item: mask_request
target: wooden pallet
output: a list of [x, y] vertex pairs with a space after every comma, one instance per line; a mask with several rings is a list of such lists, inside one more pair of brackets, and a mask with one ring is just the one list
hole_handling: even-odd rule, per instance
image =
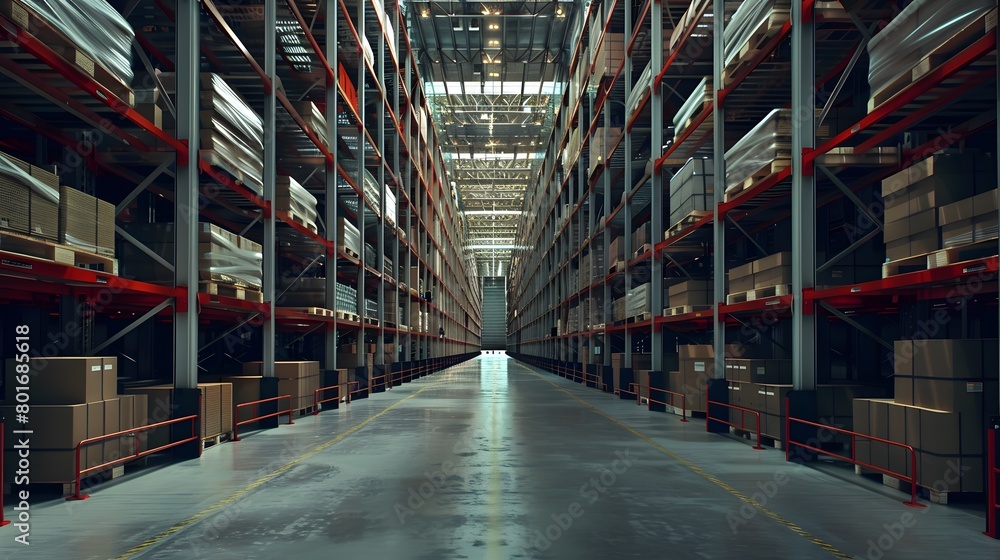
[[788, 295], [791, 291], [791, 285], [778, 285], [773, 286], [758, 288], [751, 290], [727, 295], [727, 305], [752, 301], [774, 297], [778, 297]]
[[882, 277], [886, 278], [897, 275], [940, 267], [997, 255], [997, 238], [993, 238], [961, 246], [943, 249], [885, 263], [882, 266]]
[[636, 316], [627, 318], [626, 317], [625, 324], [632, 324], [644, 321], [650, 320], [652, 316], [650, 312], [644, 312]]
[[[84, 52], [61, 32], [30, 8], [17, 0], [2, 0], [0, 4], [0, 13], [7, 17], [16, 25], [39, 41], [46, 45], [67, 62], [95, 80], [119, 99], [130, 106], [135, 104], [134, 95], [130, 87]], [[13, 53], [3, 53], [4, 57], [24, 60], [29, 64], [35, 63], [36, 59], [31, 55], [15, 49]], [[52, 72], [47, 66], [38, 70], [47, 74]]]
[[335, 314], [336, 318], [340, 320], [353, 322], [358, 324], [360, 321], [360, 317], [356, 314], [348, 312], [340, 311], [336, 311]]
[[224, 442], [232, 441], [233, 434], [231, 431], [211, 436], [201, 438], [203, 450], [217, 445]]
[[379, 321], [376, 319], [368, 317], [364, 317], [364, 323], [373, 326], [379, 326]]
[[322, 317], [335, 317], [335, 312], [328, 309], [316, 307], [286, 307], [287, 310]]
[[668, 239], [678, 234], [698, 221], [708, 215], [714, 214], [712, 210], [693, 210], [675, 224], [665, 231], [664, 238]]
[[338, 250], [351, 257], [359, 261], [360, 261], [360, 256], [356, 252], [345, 246], [338, 246]]
[[733, 187], [725, 193], [725, 200], [727, 203], [744, 191], [791, 166], [791, 159], [778, 159], [769, 162], [746, 178], [742, 183]]
[[[910, 70], [906, 71], [876, 92], [872, 92], [867, 106], [870, 113], [911, 85], [916, 82], [951, 58], [959, 51], [983, 36], [995, 25], [997, 10], [994, 9], [957, 33], [926, 56]], [[973, 66], [995, 66], [995, 51], [973, 63]]]
[[318, 229], [316, 224], [312, 221], [307, 220], [302, 216], [300, 216], [290, 209], [284, 210], [288, 215], [289, 219], [304, 227], [309, 230], [314, 234], [318, 234]]
[[201, 292], [222, 297], [228, 297], [258, 303], [263, 303], [263, 294], [259, 291], [251, 290], [247, 288], [233, 285], [215, 282], [203, 281], [199, 283], [199, 288]]
[[[4, 230], [0, 230], [0, 251], [8, 252], [67, 265], [97, 270], [113, 275], [117, 275], [118, 268], [116, 259], [104, 256], [79, 248], [29, 236], [29, 235]], [[3, 258], [3, 264], [28, 269], [32, 268], [30, 263], [23, 263], [11, 258]]]
[[652, 245], [647, 243], [640, 246], [633, 254], [633, 258], [637, 258], [641, 255], [645, 254], [647, 252], [651, 251]]
[[664, 309], [664, 316], [671, 316], [682, 315], [704, 311], [711, 311], [714, 306], [708, 305], [700, 305], [694, 306], [689, 305], [685, 306], [679, 306]]
[[623, 271], [625, 266], [625, 262], [620, 260], [613, 263], [609, 269], [609, 274], [614, 274], [620, 271]]
[[[977, 498], [981, 499], [981, 494], [977, 494], [965, 492], [943, 492], [918, 484], [918, 495], [934, 503], [946, 505], [950, 502], [955, 503], [955, 502], [966, 501], [970, 498]], [[884, 486], [895, 489], [908, 495], [911, 489], [910, 483], [902, 481], [889, 475], [879, 473]]]
[[768, 17], [760, 23], [749, 39], [741, 48], [738, 55], [723, 69], [722, 76], [723, 86], [729, 86], [741, 72], [757, 55], [765, 44], [779, 34], [783, 26], [790, 16], [790, 9], [776, 6], [771, 11]]

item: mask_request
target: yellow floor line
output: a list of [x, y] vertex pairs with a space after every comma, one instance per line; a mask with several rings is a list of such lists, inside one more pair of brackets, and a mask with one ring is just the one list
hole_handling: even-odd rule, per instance
[[722, 488], [735, 497], [751, 506], [834, 556], [843, 560], [853, 560], [852, 556], [844, 553], [832, 545], [813, 535], [806, 530], [745, 495], [721, 480], [706, 472], [693, 463], [679, 456], [656, 442], [651, 438], [622, 422], [590, 403], [580, 398], [568, 390], [555, 384], [544, 375], [537, 372], [530, 372], [555, 388], [588, 407], [598, 414], [604, 417], [683, 465], [700, 476]]
[[126, 560], [132, 558], [186, 528], [240, 499], [259, 487], [307, 459], [312, 457], [356, 432], [402, 403], [415, 397], [441, 382], [423, 388], [391, 405], [373, 416], [341, 433], [334, 438], [314, 448], [298, 458], [291, 461], [249, 484], [240, 490], [190, 517], [177, 523], [169, 528], [118, 556], [113, 560]]

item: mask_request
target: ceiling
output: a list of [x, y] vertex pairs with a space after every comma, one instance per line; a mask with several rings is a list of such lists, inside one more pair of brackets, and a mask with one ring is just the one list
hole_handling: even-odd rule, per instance
[[569, 56], [570, 28], [577, 2], [462, 2], [409, 0], [407, 10], [410, 25], [409, 36], [418, 56], [425, 93], [430, 103], [450, 178], [458, 192], [465, 220], [467, 249], [475, 252], [481, 276], [504, 276], [508, 268], [521, 217], [525, 192], [542, 160], [542, 147], [552, 131], [554, 109], [561, 99]]

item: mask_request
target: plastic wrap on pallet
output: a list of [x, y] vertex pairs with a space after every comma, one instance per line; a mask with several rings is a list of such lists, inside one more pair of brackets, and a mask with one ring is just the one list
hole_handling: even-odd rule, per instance
[[215, 228], [211, 228], [212, 250], [201, 255], [201, 263], [208, 263], [208, 270], [214, 275], [218, 274], [229, 277], [238, 282], [242, 282], [248, 285], [259, 288], [262, 283], [262, 253], [258, 251], [252, 251], [241, 248]]
[[868, 43], [868, 51], [870, 60], [869, 81], [872, 92], [877, 92], [903, 74], [908, 74], [922, 59], [970, 24], [996, 6], [996, 0], [971, 0], [960, 2], [945, 0], [916, 0], [902, 11]]
[[134, 32], [132, 27], [121, 14], [105, 0], [20, 0], [29, 8], [66, 36], [78, 48], [126, 84], [130, 84], [133, 78], [131, 53]]
[[9, 178], [14, 181], [27, 187], [33, 194], [41, 196], [49, 201], [58, 205], [60, 199], [59, 190], [43, 183], [36, 178], [31, 176], [29, 172], [18, 165], [4, 154], [0, 152], [0, 174]]
[[652, 85], [653, 75], [652, 63], [650, 62], [643, 71], [632, 90], [631, 94], [627, 101], [627, 113], [630, 118], [638, 107], [639, 103], [646, 92]]
[[783, 135], [779, 134], [781, 126], [788, 123], [790, 116], [790, 109], [775, 109], [730, 149], [725, 153], [726, 167], [726, 187], [727, 191], [740, 184], [752, 174], [777, 158], [779, 143], [783, 140]]
[[744, 45], [749, 41], [762, 23], [766, 21], [775, 5], [779, 3], [787, 7], [790, 3], [786, 0], [745, 0], [735, 12], [724, 30], [724, 66], [728, 66], [739, 54]]
[[293, 178], [287, 176], [288, 186], [288, 206], [289, 210], [308, 223], [314, 223], [318, 220], [317, 199], [303, 187]]
[[683, 125], [690, 119], [697, 115], [702, 109], [706, 100], [711, 100], [710, 85], [707, 77], [702, 79], [696, 87], [691, 95], [677, 112], [674, 118], [673, 123], [675, 131], [680, 130]]

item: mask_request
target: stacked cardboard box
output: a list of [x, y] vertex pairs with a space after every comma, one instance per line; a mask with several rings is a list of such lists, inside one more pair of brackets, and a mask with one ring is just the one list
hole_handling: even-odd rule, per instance
[[651, 229], [648, 222], [639, 226], [632, 234], [632, 252], [638, 252], [643, 245], [650, 243], [649, 229]]
[[[275, 377], [279, 378], [278, 387], [278, 395], [291, 395], [291, 407], [293, 411], [300, 411], [309, 407], [313, 406], [315, 390], [320, 388], [321, 378], [319, 361], [283, 361], [274, 363]], [[243, 376], [261, 376], [262, 362], [248, 362], [243, 364]], [[285, 401], [279, 401], [279, 408], [285, 407]]]
[[71, 187], [60, 186], [59, 227], [59, 239], [62, 243], [110, 257], [114, 257], [115, 223], [115, 206]]
[[[247, 375], [243, 376], [228, 376], [220, 378], [222, 382], [231, 384], [232, 399], [233, 403], [233, 411], [237, 405], [257, 401], [261, 399], [260, 392], [260, 388], [262, 377], [253, 375]], [[253, 411], [252, 407], [244, 407], [237, 412], [236, 421], [243, 422], [253, 418]]]
[[668, 289], [668, 299], [666, 305], [670, 307], [693, 306], [699, 306], [712, 305], [713, 295], [713, 285], [712, 281], [692, 280], [686, 281], [671, 285]]
[[286, 176], [277, 176], [275, 188], [274, 210], [289, 212], [295, 220], [316, 232], [316, 222], [318, 218], [317, 207], [317, 199], [303, 187], [293, 178]]
[[[941, 249], [939, 216], [944, 216], [948, 223], [948, 236], [954, 245], [963, 241], [962, 225], [968, 225], [968, 241], [973, 241], [977, 213], [972, 201], [952, 207], [956, 203], [996, 189], [995, 172], [991, 175], [986, 168], [995, 160], [988, 156], [980, 156], [970, 153], [943, 153], [936, 154], [889, 177], [882, 182], [882, 194], [885, 207], [884, 239], [886, 244], [886, 259], [897, 260]], [[988, 219], [981, 220], [981, 231], [995, 230], [995, 217], [991, 224]], [[995, 194], [978, 200], [985, 207], [995, 204]], [[984, 171], [977, 174], [977, 158]], [[939, 207], [949, 207], [948, 211], [941, 213]]]
[[[895, 399], [856, 399], [854, 403], [855, 431], [913, 446], [918, 452], [917, 476], [919, 485], [949, 492], [983, 492], [983, 449], [985, 419], [1000, 413], [994, 396], [998, 389], [998, 342], [994, 339], [972, 339], [968, 340], [942, 340], [896, 341], [894, 351]], [[873, 466], [903, 474], [910, 475], [910, 459], [907, 451], [901, 448], [859, 438], [858, 452], [860, 460]], [[950, 469], [960, 476], [946, 476]]]
[[0, 228], [31, 235], [43, 239], [58, 240], [59, 230], [59, 178], [55, 174], [6, 154], [0, 153]]
[[625, 317], [628, 318], [636, 317], [644, 313], [649, 313], [651, 309], [651, 305], [652, 283], [646, 283], [638, 286], [627, 292], [625, 300]]
[[606, 32], [600, 45], [592, 45], [591, 51], [593, 55], [592, 60], [594, 67], [590, 80], [590, 87], [596, 87], [600, 84], [600, 80], [606, 76], [614, 75], [623, 61], [625, 53], [624, 33]]
[[609, 268], [617, 262], [625, 260], [624, 253], [625, 243], [623, 237], [619, 236], [610, 241], [609, 248], [609, 260], [607, 264]]
[[612, 310], [613, 321], [616, 322], [624, 321], [626, 317], [627, 301], [627, 297], [621, 297], [613, 301]]
[[691, 158], [670, 180], [670, 208], [669, 225], [674, 225], [693, 211], [698, 210], [704, 211], [711, 208], [714, 200], [714, 174], [713, 160], [702, 158]]
[[624, 361], [625, 353], [612, 353], [611, 358], [611, 363], [613, 379], [613, 386], [612, 391], [617, 388], [621, 388], [621, 371], [624, 367]]
[[[198, 387], [201, 393], [200, 404], [200, 424], [199, 429], [203, 439], [233, 432], [233, 392], [231, 383], [199, 383]], [[128, 388], [125, 393], [138, 396], [144, 396], [150, 408], [150, 413], [156, 422], [169, 419], [173, 408], [173, 385], [158, 385], [142, 387]], [[142, 449], [149, 449], [165, 445], [170, 442], [170, 427], [151, 429]]]
[[745, 292], [758, 288], [763, 288], [791, 284], [791, 252], [780, 252], [729, 270], [728, 273], [730, 294]]
[[361, 257], [361, 236], [357, 227], [342, 216], [337, 222], [337, 229], [336, 236], [338, 244], [338, 249], [342, 250], [345, 248], [351, 252], [356, 256]]
[[[623, 129], [618, 127], [598, 127], [589, 142], [590, 157], [589, 160], [589, 173], [593, 174], [598, 165], [604, 161], [607, 157], [611, 147], [621, 135]], [[607, 133], [607, 139], [604, 137]]]
[[[5, 364], [5, 385], [6, 397], [2, 411], [6, 418], [6, 477], [10, 482], [17, 463], [13, 447], [18, 441], [11, 430], [32, 430], [32, 456], [31, 483], [61, 483], [74, 481], [75, 475], [75, 449], [83, 440], [114, 433], [146, 424], [145, 403], [117, 396], [117, 357], [67, 357], [32, 360], [28, 362], [29, 373], [19, 375], [16, 370], [18, 363], [8, 359]], [[128, 436], [85, 445], [81, 450], [81, 467], [87, 469], [115, 461], [133, 451], [134, 440]], [[31, 387], [31, 413], [27, 424], [16, 423], [17, 387]]]
[[[262, 248], [260, 244], [230, 232], [218, 226], [207, 223], [198, 223], [199, 276], [202, 281], [245, 287], [254, 290], [260, 290], [262, 273]], [[142, 251], [129, 243], [122, 245], [122, 274], [157, 283], [170, 283], [174, 282], [173, 273], [153, 260]], [[174, 223], [158, 223], [154, 224], [130, 224], [126, 226], [127, 232], [170, 263], [174, 261]]]
[[995, 189], [938, 208], [938, 221], [941, 230], [942, 248], [951, 248], [998, 238], [998, 222], [997, 213], [998, 209], [997, 190]]

